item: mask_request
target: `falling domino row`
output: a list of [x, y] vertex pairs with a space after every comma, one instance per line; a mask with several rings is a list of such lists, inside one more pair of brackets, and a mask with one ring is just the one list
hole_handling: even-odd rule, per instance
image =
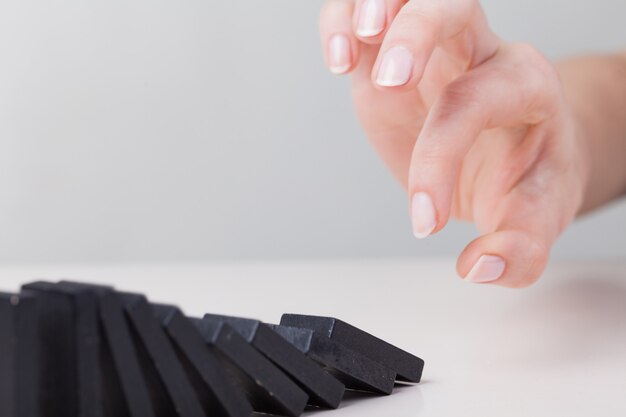
[[392, 393], [396, 381], [418, 383], [425, 363], [421, 359], [335, 318], [284, 314], [279, 325], [264, 324], [260, 321], [209, 314], [200, 319], [186, 317], [176, 306], [152, 304], [142, 295], [119, 292], [109, 287], [62, 281], [58, 283], [38, 282], [24, 285], [20, 294], [0, 294], [0, 417], [249, 417], [255, 412], [294, 417], [300, 415], [307, 405], [333, 409], [338, 407], [347, 389], [387, 395]]

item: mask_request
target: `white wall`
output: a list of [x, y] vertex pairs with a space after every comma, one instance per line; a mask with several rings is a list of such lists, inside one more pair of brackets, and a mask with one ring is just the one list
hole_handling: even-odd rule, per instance
[[[469, 225], [452, 224], [438, 236], [417, 243], [410, 234], [405, 197], [367, 144], [352, 114], [347, 80], [330, 76], [321, 64], [316, 23], [321, 1], [301, 0], [0, 0], [0, 262], [67, 261], [199, 260], [218, 257], [401, 256], [455, 255], [475, 233]], [[483, 2], [495, 28], [507, 39], [531, 41], [552, 57], [626, 46], [626, 0], [539, 0], [517, 1], [491, 0]], [[557, 246], [556, 256], [626, 256], [626, 205], [622, 202], [571, 227]]]

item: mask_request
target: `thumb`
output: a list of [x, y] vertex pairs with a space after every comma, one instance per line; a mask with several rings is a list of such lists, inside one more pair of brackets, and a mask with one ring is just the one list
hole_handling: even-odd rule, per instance
[[551, 242], [545, 242], [541, 237], [533, 235], [523, 230], [509, 229], [511, 230], [500, 230], [480, 237], [471, 242], [465, 249], [459, 258], [457, 265], [457, 272], [467, 281], [477, 283], [489, 283], [514, 288], [522, 288], [533, 284], [541, 275], [547, 263]]
[[575, 188], [562, 185], [568, 182], [555, 180], [546, 188], [522, 183], [504, 196], [493, 214], [496, 222], [492, 230], [471, 242], [460, 255], [457, 264], [457, 271], [466, 281], [478, 283], [490, 283], [512, 288], [522, 288], [532, 284], [540, 277], [546, 266], [551, 248], [562, 231], [573, 219], [580, 204], [579, 194], [574, 192]]

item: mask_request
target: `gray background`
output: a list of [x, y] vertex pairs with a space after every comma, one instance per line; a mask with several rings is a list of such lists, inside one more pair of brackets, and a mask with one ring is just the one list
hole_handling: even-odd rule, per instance
[[[371, 256], [453, 256], [476, 234], [470, 225], [454, 223], [437, 236], [418, 242], [411, 236], [405, 196], [370, 149], [352, 114], [347, 80], [329, 75], [322, 64], [316, 24], [321, 1], [301, 0], [64, 0], [0, 0], [0, 262], [197, 260], [220, 258]], [[483, 2], [495, 30], [507, 39], [529, 41], [553, 58], [589, 51], [607, 51], [626, 45], [625, 0], [538, 0], [516, 1], [491, 0]], [[554, 250], [557, 257], [626, 257], [626, 205], [623, 201], [581, 221], [567, 231]]]

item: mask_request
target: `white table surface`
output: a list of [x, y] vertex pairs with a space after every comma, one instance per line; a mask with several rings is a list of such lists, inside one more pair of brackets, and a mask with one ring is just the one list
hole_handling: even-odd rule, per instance
[[415, 386], [401, 387], [390, 397], [349, 398], [338, 411], [309, 412], [305, 415], [345, 417], [387, 416], [626, 416], [626, 262], [564, 263], [551, 265], [540, 282], [528, 290], [512, 290], [466, 283], [456, 278], [452, 261], [380, 260], [321, 261], [195, 264], [178, 265], [73, 265], [0, 267], [0, 282], [3, 290], [15, 290], [22, 283], [39, 278], [54, 279], [63, 278], [114, 284], [121, 289], [144, 292], [153, 300], [179, 304], [190, 316], [210, 312], [258, 318], [270, 322], [277, 322], [283, 312], [337, 316], [422, 357], [426, 361], [423, 382]]

